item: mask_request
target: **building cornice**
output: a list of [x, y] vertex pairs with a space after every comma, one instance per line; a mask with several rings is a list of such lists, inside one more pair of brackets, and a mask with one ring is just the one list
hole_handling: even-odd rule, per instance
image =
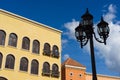
[[21, 16], [10, 12], [2, 9], [0, 9], [0, 12], [2, 12], [10, 15], [16, 17], [27, 21], [35, 24], [43, 26], [49, 29], [51, 29], [58, 32], [62, 33], [62, 31], [54, 28], [46, 25], [33, 20], [31, 20], [27, 18]]
[[[112, 76], [100, 74], [97, 74], [97, 76], [105, 77], [114, 78], [120, 79], [120, 77], [116, 76]], [[92, 75], [92, 73], [88, 73], [87, 71], [86, 75]]]
[[77, 69], [81, 69], [86, 70], [86, 67], [81, 67], [68, 65], [65, 65], [65, 67], [73, 68]]

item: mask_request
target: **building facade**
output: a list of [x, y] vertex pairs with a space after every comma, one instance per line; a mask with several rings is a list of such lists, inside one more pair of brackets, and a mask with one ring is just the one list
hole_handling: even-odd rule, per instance
[[74, 60], [70, 58], [69, 58], [63, 63], [62, 64], [61, 71], [62, 75], [61, 73], [62, 79], [63, 80], [86, 80], [86, 67]]
[[[64, 62], [62, 64], [61, 71], [62, 75], [61, 73], [62, 79], [60, 80], [92, 80], [92, 74], [90, 73], [86, 73], [86, 67], [74, 60], [70, 58], [69, 58]], [[111, 76], [105, 75], [97, 74], [97, 79], [100, 80], [120, 80], [120, 77]]]
[[61, 70], [61, 31], [50, 27], [45, 25], [28, 19], [17, 15], [4, 10], [0, 9], [0, 80], [61, 80], [61, 74], [60, 76]]

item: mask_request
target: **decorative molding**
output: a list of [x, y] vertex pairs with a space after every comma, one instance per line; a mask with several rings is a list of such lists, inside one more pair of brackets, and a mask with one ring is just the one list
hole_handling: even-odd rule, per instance
[[65, 67], [74, 68], [78, 69], [82, 69], [86, 70], [86, 67], [81, 67], [68, 65], [65, 65]]

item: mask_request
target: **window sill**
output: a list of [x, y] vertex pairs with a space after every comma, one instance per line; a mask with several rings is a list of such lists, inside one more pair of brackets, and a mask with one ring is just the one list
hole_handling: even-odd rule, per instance
[[6, 68], [3, 69], [5, 70], [14, 71], [14, 69]]
[[28, 74], [27, 73], [29, 72], [27, 71], [18, 70], [20, 71], [19, 72]]
[[31, 76], [37, 76], [38, 78], [39, 74], [34, 74], [30, 73]]
[[17, 47], [12, 46], [8, 45], [7, 47], [15, 49], [17, 49]]
[[33, 52], [30, 54], [39, 56], [41, 54], [39, 53], [33, 53]]
[[5, 45], [0, 45], [0, 47], [3, 47], [4, 49]]
[[30, 52], [29, 50], [25, 49], [22, 48], [21, 50], [23, 51]]

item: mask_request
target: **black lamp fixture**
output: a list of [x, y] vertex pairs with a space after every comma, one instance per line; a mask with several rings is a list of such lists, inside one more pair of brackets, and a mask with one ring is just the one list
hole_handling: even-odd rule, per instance
[[103, 17], [101, 17], [101, 21], [97, 24], [97, 31], [101, 39], [101, 40], [97, 38], [96, 37], [95, 32], [94, 34], [93, 22], [93, 17], [89, 12], [87, 7], [86, 13], [81, 16], [82, 20], [80, 21], [79, 26], [78, 25], [75, 29], [75, 36], [78, 42], [80, 42], [81, 47], [82, 49], [84, 45], [85, 46], [88, 42], [90, 39], [90, 46], [91, 56], [92, 70], [92, 74], [93, 80], [97, 80], [96, 71], [95, 60], [94, 53], [93, 38], [93, 34], [94, 36], [94, 37], [96, 40], [97, 41], [101, 43], [104, 43], [106, 46], [106, 41], [109, 35], [109, 32], [110, 30], [108, 26], [108, 23], [103, 20]]

